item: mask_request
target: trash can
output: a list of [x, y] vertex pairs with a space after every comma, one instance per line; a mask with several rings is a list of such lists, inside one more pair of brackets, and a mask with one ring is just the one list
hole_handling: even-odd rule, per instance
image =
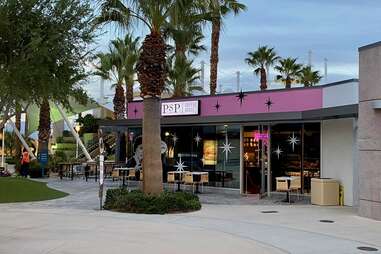
[[312, 178], [311, 181], [311, 203], [315, 205], [328, 206], [335, 206], [339, 205], [339, 183], [337, 180], [329, 178]]

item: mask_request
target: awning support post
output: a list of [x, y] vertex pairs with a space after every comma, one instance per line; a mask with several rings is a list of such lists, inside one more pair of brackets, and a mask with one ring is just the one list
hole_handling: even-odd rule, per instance
[[35, 160], [37, 159], [31, 150], [29, 146], [26, 142], [17, 128], [14, 122], [10, 119], [8, 121], [10, 122], [12, 126], [15, 133], [21, 142], [24, 147], [28, 152], [31, 158], [31, 160]]
[[81, 149], [86, 157], [88, 161], [93, 161], [93, 160], [87, 150], [83, 143], [78, 134], [74, 129], [70, 122], [65, 113], [62, 109], [59, 104], [55, 102], [55, 104], [59, 112], [63, 118], [68, 127], [69, 127], [70, 131], [74, 137], [76, 141], [79, 145]]

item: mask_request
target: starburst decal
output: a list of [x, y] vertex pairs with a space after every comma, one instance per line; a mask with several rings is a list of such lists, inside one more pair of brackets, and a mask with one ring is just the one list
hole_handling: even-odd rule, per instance
[[295, 135], [293, 131], [292, 136], [289, 137], [288, 141], [289, 143], [292, 147], [292, 151], [294, 151], [295, 147], [295, 145], [299, 144], [299, 140], [300, 141]]
[[284, 152], [280, 149], [279, 144], [277, 148], [274, 152], [276, 155], [277, 153], [277, 157], [279, 161], [280, 155]]
[[225, 154], [225, 158], [227, 162], [228, 159], [228, 154], [232, 152], [231, 150], [234, 148], [236, 148], [231, 145], [231, 143], [229, 143], [228, 138], [227, 132], [226, 131], [225, 137], [225, 141], [222, 146], [219, 147], [224, 150], [223, 151]]
[[199, 135], [198, 132], [194, 139], [197, 145], [197, 148], [202, 139]]
[[215, 106], [214, 106], [216, 109], [218, 113], [219, 109], [221, 106], [218, 101], [217, 99], [217, 102]]
[[175, 135], [177, 134], [173, 134], [172, 139], [174, 146], [175, 146], [179, 138]]
[[272, 102], [270, 97], [269, 97], [266, 102], [265, 105], [267, 106], [268, 110], [269, 112], [271, 108], [274, 103]]
[[241, 90], [239, 94], [236, 96], [240, 102], [240, 105], [242, 105], [244, 99], [247, 95]]
[[183, 172], [184, 170], [184, 168], [189, 167], [185, 165], [181, 158], [181, 157], [180, 155], [179, 160], [175, 166], [174, 166], [176, 169], [176, 171]]

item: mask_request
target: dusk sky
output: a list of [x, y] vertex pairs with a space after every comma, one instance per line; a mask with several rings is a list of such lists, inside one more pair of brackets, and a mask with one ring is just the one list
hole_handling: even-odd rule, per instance
[[[241, 0], [247, 5], [248, 10], [236, 17], [230, 15], [225, 21], [220, 43], [219, 83], [224, 91], [232, 91], [236, 89], [236, 72], [241, 71], [241, 85], [244, 90], [258, 90], [258, 78], [253, 75], [252, 69], [244, 62], [247, 52], [255, 50], [259, 45], [267, 45], [275, 48], [278, 54], [283, 57], [297, 57], [301, 63], [308, 63], [308, 51], [312, 50], [312, 66], [323, 73], [324, 67], [324, 58], [328, 58], [328, 82], [358, 77], [358, 47], [381, 40], [381, 1], [377, 0], [272, 0]], [[203, 59], [206, 63], [206, 76], [205, 83], [209, 85], [210, 28], [205, 28], [205, 44], [207, 51], [203, 53], [193, 61], [198, 67]], [[90, 93], [94, 98], [99, 98], [99, 81], [93, 80], [88, 87]], [[99, 43], [99, 48], [104, 48], [113, 36], [109, 34], [102, 37]], [[106, 90], [107, 95], [113, 94], [113, 90]], [[281, 86], [278, 84], [272, 84], [273, 89]], [[141, 31], [138, 35], [143, 37], [145, 32]], [[275, 72], [271, 71], [272, 77]]]

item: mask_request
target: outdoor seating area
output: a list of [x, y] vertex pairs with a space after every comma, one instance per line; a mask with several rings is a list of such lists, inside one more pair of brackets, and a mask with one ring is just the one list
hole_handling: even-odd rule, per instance
[[[190, 191], [193, 193], [202, 193], [205, 185], [208, 185], [210, 180], [210, 172], [192, 171], [168, 171], [165, 179], [167, 183], [173, 191]], [[143, 181], [143, 171], [141, 167], [127, 167], [126, 164], [119, 164], [112, 161], [104, 161], [104, 179], [114, 182], [119, 182], [120, 187], [129, 187], [131, 182], [139, 182]], [[60, 180], [73, 180], [76, 178], [82, 178], [87, 182], [89, 179], [99, 180], [99, 164], [95, 162], [81, 163], [77, 162], [58, 163], [58, 169]], [[221, 178], [220, 180], [223, 187], [224, 178], [225, 174], [218, 173]]]
[[286, 194], [286, 198], [284, 201], [289, 203], [293, 202], [291, 200], [291, 192], [296, 192], [298, 200], [299, 200], [299, 195], [301, 191], [302, 186], [301, 185], [301, 181], [300, 177], [290, 176], [292, 177], [284, 176], [282, 177], [276, 177], [276, 191], [279, 192], [285, 192]]

